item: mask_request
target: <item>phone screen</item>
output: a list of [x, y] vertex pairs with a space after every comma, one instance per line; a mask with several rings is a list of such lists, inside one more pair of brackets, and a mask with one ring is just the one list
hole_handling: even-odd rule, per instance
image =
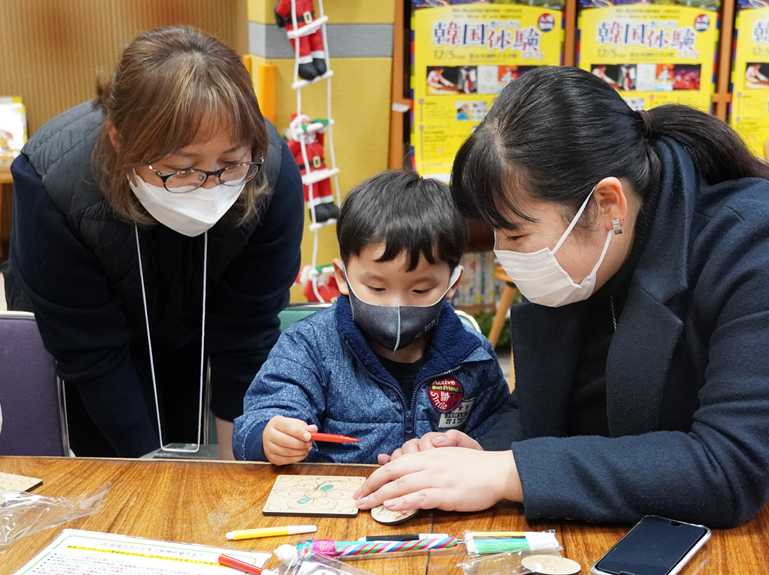
[[659, 517], [649, 517], [643, 519], [604, 556], [594, 565], [598, 570], [615, 575], [625, 574], [642, 575], [666, 575], [678, 566], [681, 561], [704, 537], [708, 537], [709, 532], [705, 527], [682, 523]]

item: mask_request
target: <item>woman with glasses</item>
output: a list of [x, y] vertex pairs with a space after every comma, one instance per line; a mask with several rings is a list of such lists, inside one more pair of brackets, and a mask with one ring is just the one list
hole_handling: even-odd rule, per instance
[[[33, 310], [47, 348], [57, 360], [59, 376], [65, 381], [71, 449], [79, 456], [140, 456], [168, 444], [200, 444], [204, 407], [214, 412], [221, 458], [231, 457], [232, 420], [241, 414], [243, 395], [279, 335], [278, 312], [287, 304], [291, 285], [299, 268], [303, 215], [302, 183], [296, 164], [274, 127], [262, 118], [248, 73], [235, 53], [215, 39], [187, 27], [172, 27], [143, 33], [127, 47], [111, 79], [99, 87], [97, 100], [79, 105], [48, 122], [36, 132], [12, 166], [15, 189], [11, 258], [3, 268], [9, 309]], [[210, 379], [209, 398], [204, 398], [204, 379]]]

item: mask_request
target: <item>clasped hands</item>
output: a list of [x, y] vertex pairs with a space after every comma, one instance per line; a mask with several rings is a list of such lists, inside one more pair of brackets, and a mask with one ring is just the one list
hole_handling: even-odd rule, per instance
[[436, 508], [447, 511], [475, 511], [485, 509], [504, 499], [522, 501], [522, 490], [512, 451], [485, 452], [478, 442], [462, 432], [451, 430], [446, 433], [431, 432], [418, 439], [412, 439], [390, 455], [380, 454], [377, 459], [382, 467], [374, 472], [354, 495], [359, 509], [370, 509], [381, 504], [393, 511]]

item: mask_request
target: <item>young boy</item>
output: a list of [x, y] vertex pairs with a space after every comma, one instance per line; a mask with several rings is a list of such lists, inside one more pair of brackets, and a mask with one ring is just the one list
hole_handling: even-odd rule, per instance
[[[453, 205], [447, 185], [422, 178], [412, 172], [384, 172], [361, 184], [347, 196], [336, 225], [341, 257], [333, 262], [341, 295], [334, 305], [292, 325], [283, 333], [245, 395], [243, 415], [235, 420], [233, 446], [236, 459], [267, 460], [278, 466], [301, 461], [349, 463], [377, 463], [377, 454], [389, 454], [408, 440], [430, 432], [457, 428], [478, 439], [488, 430], [505, 405], [509, 391], [490, 343], [478, 332], [465, 328], [447, 301], [456, 291], [462, 270], [459, 261], [467, 242], [466, 224]], [[355, 437], [359, 443], [313, 442], [309, 433], [318, 431]]]

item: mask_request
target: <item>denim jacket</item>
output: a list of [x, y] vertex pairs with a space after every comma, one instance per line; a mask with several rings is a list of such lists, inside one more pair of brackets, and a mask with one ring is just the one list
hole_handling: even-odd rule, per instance
[[336, 304], [292, 325], [283, 333], [244, 398], [244, 414], [235, 420], [233, 446], [236, 459], [265, 460], [262, 441], [263, 430], [272, 417], [280, 415], [317, 425], [321, 432], [341, 434], [358, 438], [361, 442], [344, 444], [316, 443], [305, 460], [310, 462], [375, 463], [377, 454], [390, 453], [407, 441], [431, 431], [458, 429], [478, 439], [490, 428], [497, 416], [505, 407], [509, 392], [492, 347], [482, 335], [466, 328], [448, 303], [443, 304], [439, 324], [431, 334], [425, 361], [414, 382], [412, 399], [408, 401], [397, 381], [382, 365], [353, 321], [348, 298], [341, 296]]

